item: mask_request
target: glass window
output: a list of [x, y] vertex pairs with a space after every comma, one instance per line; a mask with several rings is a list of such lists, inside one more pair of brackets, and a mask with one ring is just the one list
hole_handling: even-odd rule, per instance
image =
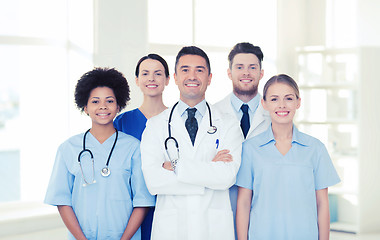
[[[0, 169], [1, 177], [0, 186], [7, 194], [0, 195], [0, 202], [17, 201], [41, 201], [44, 197], [55, 156], [57, 148], [73, 131], [77, 125], [83, 126], [82, 122], [69, 122], [75, 119], [80, 119], [80, 113], [72, 114], [75, 110], [73, 102], [73, 90], [77, 79], [92, 66], [93, 27], [92, 20], [92, 1], [84, 1], [76, 5], [70, 4], [72, 0], [48, 1], [49, 0], [27, 1], [20, 0], [7, 2], [7, 7], [0, 9], [1, 20], [8, 23], [0, 26], [0, 140], [0, 164], [5, 167]], [[79, 20], [79, 16], [87, 21], [79, 21], [80, 25], [68, 20], [68, 6], [76, 11], [70, 12], [70, 19]]]

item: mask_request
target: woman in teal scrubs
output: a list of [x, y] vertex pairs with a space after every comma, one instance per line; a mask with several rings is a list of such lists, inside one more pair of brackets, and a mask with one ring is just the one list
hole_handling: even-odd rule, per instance
[[[138, 61], [135, 72], [136, 82], [143, 94], [144, 99], [142, 105], [138, 108], [132, 110], [119, 115], [114, 121], [115, 128], [123, 132], [131, 135], [140, 140], [141, 140], [141, 136], [145, 128], [147, 119], [148, 119], [160, 113], [167, 108], [163, 103], [162, 96], [165, 86], [167, 86], [169, 82], [169, 70], [166, 61], [160, 56], [156, 54], [150, 54], [143, 57]], [[152, 208], [146, 217], [141, 227], [142, 231], [142, 240], [149, 240], [150, 236], [154, 209]]]
[[117, 131], [113, 125], [113, 120], [117, 113], [126, 106], [129, 96], [129, 86], [123, 75], [114, 69], [98, 68], [84, 74], [78, 82], [75, 91], [75, 100], [77, 107], [92, 119], [92, 128], [85, 132], [72, 137], [59, 146], [45, 199], [45, 203], [57, 206], [62, 219], [69, 231], [69, 239], [132, 239], [137, 240], [141, 239], [139, 228], [149, 208], [155, 204], [155, 198], [149, 194], [141, 171], [140, 144], [138, 140], [129, 135]]
[[239, 187], [236, 220], [238, 239], [315, 240], [329, 240], [329, 218], [328, 187], [337, 184], [340, 180], [324, 145], [318, 139], [298, 131], [293, 122], [294, 116], [301, 103], [297, 84], [291, 77], [283, 74], [273, 77], [264, 85], [262, 105], [270, 114], [272, 123], [268, 130], [243, 143], [242, 156], [242, 163], [238, 174], [236, 183]]

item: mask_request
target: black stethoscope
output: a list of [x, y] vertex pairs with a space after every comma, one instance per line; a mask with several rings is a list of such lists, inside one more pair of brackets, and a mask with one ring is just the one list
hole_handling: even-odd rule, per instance
[[[168, 135], [170, 135], [166, 139], [164, 143], [165, 149], [169, 158], [172, 163], [177, 161], [178, 160], [179, 152], [179, 146], [177, 141], [171, 134], [171, 121], [173, 112], [175, 108], [178, 104], [180, 102], [177, 102], [173, 107], [171, 110], [169, 117], [168, 124]], [[217, 131], [217, 127], [213, 126], [212, 121], [211, 110], [209, 105], [206, 101], [206, 105], [208, 109], [209, 115], [210, 126], [207, 132], [209, 134], [213, 134]], [[177, 150], [177, 156], [172, 158], [168, 152], [168, 145], [169, 141], [173, 141]]]
[[[91, 184], [96, 183], [95, 179], [94, 162], [93, 155], [91, 151], [92, 150], [87, 149], [85, 145], [86, 136], [90, 130], [89, 128], [85, 133], [83, 139], [83, 150], [79, 153], [78, 157], [78, 161], [83, 179], [85, 183], [83, 185], [84, 187]], [[86, 178], [85, 178], [81, 163], [81, 157], [83, 153], [84, 153], [87, 152], [90, 154], [92, 163], [92, 180], [91, 182], [87, 182]], [[101, 169], [101, 174], [103, 177], [107, 177], [110, 175], [110, 171], [109, 167], [108, 167], [111, 156], [116, 144], [118, 137], [118, 132], [116, 129], [116, 136], [113, 145], [109, 154], [107, 162], [105, 167]]]

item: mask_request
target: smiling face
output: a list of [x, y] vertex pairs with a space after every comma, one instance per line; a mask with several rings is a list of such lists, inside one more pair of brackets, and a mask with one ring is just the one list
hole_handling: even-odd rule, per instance
[[276, 82], [268, 87], [265, 97], [266, 100], [263, 99], [262, 102], [264, 109], [270, 113], [272, 124], [284, 124], [293, 125], [293, 119], [297, 109], [300, 107], [301, 99], [297, 98], [296, 91], [289, 85], [285, 83], [280, 82]]
[[107, 87], [97, 87], [92, 90], [89, 97], [87, 104], [84, 109], [85, 113], [89, 115], [92, 120], [92, 127], [105, 126], [113, 125], [113, 120], [119, 111], [119, 107], [117, 104], [116, 98], [112, 89]]
[[259, 60], [256, 55], [249, 53], [241, 53], [236, 55], [233, 59], [231, 67], [227, 71], [229, 77], [232, 81], [233, 85], [233, 90], [236, 96], [242, 100], [245, 101], [249, 100], [256, 96], [259, 82], [263, 76], [264, 72], [260, 66]]
[[169, 77], [166, 77], [165, 73], [165, 69], [163, 65], [159, 61], [152, 59], [146, 59], [140, 64], [138, 77], [136, 79], [136, 83], [140, 88], [143, 94], [147, 96], [154, 97], [162, 94], [164, 87], [168, 85], [169, 81]]
[[203, 57], [196, 55], [183, 55], [178, 61], [176, 69], [176, 73], [174, 75], [175, 82], [179, 89], [180, 93], [180, 99], [184, 102], [191, 107], [193, 107], [204, 99], [205, 99], [205, 93], [208, 86], [211, 82], [212, 75], [207, 67], [206, 61]]

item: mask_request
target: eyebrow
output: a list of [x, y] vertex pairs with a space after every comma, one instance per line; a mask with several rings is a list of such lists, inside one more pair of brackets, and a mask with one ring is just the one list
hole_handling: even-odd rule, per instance
[[[184, 66], [180, 66], [180, 69], [186, 68], [190, 68], [190, 66], [188, 65], [182, 65]], [[206, 69], [206, 67], [201, 65], [197, 66], [194, 67], [197, 68]]]
[[[100, 97], [94, 96], [95, 97], [91, 97], [91, 99], [100, 99]], [[107, 96], [106, 99], [111, 98], [116, 98], [112, 96]]]
[[[241, 66], [245, 65], [241, 63], [238, 63], [234, 64], [234, 66]], [[249, 66], [259, 66], [259, 64], [249, 64]]]
[[[296, 95], [292, 93], [293, 94], [287, 94], [283, 97], [293, 96], [297, 96]], [[271, 95], [268, 97], [278, 97], [280, 96], [273, 94], [275, 95]]]

